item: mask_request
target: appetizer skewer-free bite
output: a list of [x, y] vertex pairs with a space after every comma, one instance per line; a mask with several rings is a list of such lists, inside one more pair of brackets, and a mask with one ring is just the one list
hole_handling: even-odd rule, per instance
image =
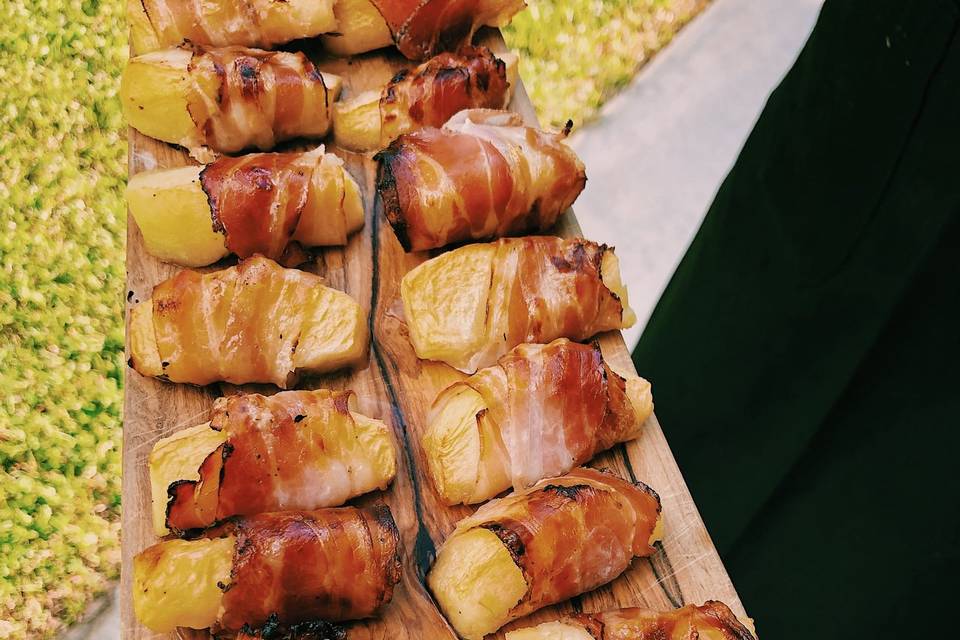
[[365, 151], [384, 148], [400, 135], [428, 126], [441, 127], [450, 117], [463, 110], [477, 108], [503, 109], [509, 101], [512, 87], [516, 81], [517, 56], [511, 53], [496, 56], [485, 47], [466, 46], [456, 53], [441, 53], [413, 69], [400, 71], [382, 90], [371, 90], [335, 104], [333, 108], [334, 139], [338, 145], [356, 151]]
[[232, 516], [285, 510], [310, 509], [339, 506], [355, 496], [388, 486], [396, 472], [395, 452], [390, 430], [383, 422], [359, 414], [354, 392], [322, 390], [288, 391], [269, 396], [247, 394], [217, 398], [208, 422], [182, 431], [155, 443], [149, 459], [152, 492], [154, 529], [158, 536], [167, 534], [167, 526], [177, 532], [207, 527]]
[[206, 0], [199, 2], [192, 0], [127, 0], [127, 17], [130, 27], [130, 40], [135, 55], [189, 42], [200, 45], [221, 46], [238, 45], [268, 49], [280, 44], [337, 30], [337, 22], [334, 12], [335, 0]]
[[568, 617], [556, 622], [549, 622], [533, 627], [507, 633], [506, 640], [689, 640], [695, 638], [702, 640], [754, 640], [754, 635], [748, 627], [739, 621], [726, 604], [716, 601], [708, 601], [702, 605], [688, 605], [672, 611], [657, 611], [641, 608], [629, 608], [591, 614], [580, 614]]
[[476, 109], [458, 112], [441, 129], [427, 128], [401, 136], [375, 157], [379, 161], [377, 187], [387, 218], [404, 248], [409, 251], [431, 249], [466, 240], [491, 238], [549, 229], [579, 195], [586, 183], [585, 166], [564, 140], [567, 132], [552, 134], [524, 125], [520, 115], [512, 112]]
[[244, 258], [257, 254], [286, 263], [294, 263], [306, 255], [297, 248], [346, 244], [348, 235], [363, 226], [364, 214], [359, 187], [337, 156], [325, 152], [322, 146], [310, 152], [250, 154], [235, 158], [223, 156], [211, 164], [141, 172], [130, 178], [126, 191], [129, 209], [142, 233], [148, 253], [163, 260], [194, 267], [209, 265], [232, 253]]
[[401, 297], [412, 344], [418, 358], [442, 361], [468, 374], [492, 364], [514, 347], [523, 343], [546, 343], [561, 337], [580, 341], [604, 331], [632, 326], [635, 321], [619, 271], [619, 263], [612, 248], [579, 238], [565, 239], [547, 236], [500, 239], [491, 243], [464, 246], [424, 262], [405, 275], [401, 282]]
[[358, 303], [346, 293], [324, 286], [322, 277], [295, 269], [286, 269], [259, 255], [228, 268], [208, 274], [185, 270], [154, 288], [152, 298], [135, 305], [130, 311], [130, 365], [143, 375], [162, 377], [170, 381], [204, 385], [219, 381], [241, 384], [255, 382], [272, 383], [284, 389], [292, 385], [301, 373], [321, 373], [357, 364], [365, 358], [369, 335], [365, 313]]
[[193, 540], [166, 540], [146, 549], [134, 558], [133, 597], [135, 614], [141, 623], [156, 632], [171, 632], [177, 627], [238, 632], [245, 626], [256, 629], [276, 615], [277, 623], [284, 626], [321, 619], [334, 622], [370, 617], [390, 600], [401, 573], [399, 535], [390, 510], [385, 505], [366, 508], [343, 507], [310, 511], [287, 511], [240, 518], [224, 526], [223, 537]]
[[279, 142], [297, 137], [314, 138], [325, 136], [330, 128], [330, 107], [339, 95], [342, 83], [338, 76], [320, 73], [303, 53], [274, 52], [240, 47], [208, 48], [196, 46], [183, 46], [156, 51], [132, 58], [122, 74], [120, 94], [123, 110], [128, 124], [142, 133], [162, 141], [183, 146], [201, 161], [212, 161], [215, 152], [234, 153], [250, 148], [269, 150]]
[[606, 362], [597, 344], [585, 345], [559, 339], [547, 345], [520, 345], [501, 358], [498, 363], [446, 388], [438, 396], [430, 412], [423, 444], [433, 485], [448, 504], [483, 502], [511, 486], [520, 490], [546, 477], [563, 474], [617, 443], [637, 438], [645, 420], [654, 410], [649, 382], [635, 375], [621, 376]]
[[625, 572], [634, 557], [652, 555], [654, 542], [660, 539], [660, 500], [654, 491], [642, 484], [633, 484], [614, 475], [582, 467], [560, 477], [544, 479], [533, 487], [484, 504], [471, 516], [461, 521], [438, 552], [437, 560], [427, 576], [427, 583], [449, 622], [464, 639], [475, 640], [524, 615], [603, 585]]
[[476, 30], [483, 25], [500, 27], [505, 26], [516, 13], [525, 7], [525, 0], [338, 0], [334, 8], [338, 26], [336, 33], [323, 36], [322, 40], [324, 47], [336, 55], [352, 55], [395, 44], [402, 54], [411, 60], [423, 60], [441, 51], [453, 51], [470, 42]]

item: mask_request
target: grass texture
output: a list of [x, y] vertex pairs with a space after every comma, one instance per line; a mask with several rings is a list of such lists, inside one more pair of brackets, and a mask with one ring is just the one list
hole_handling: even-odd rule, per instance
[[[126, 140], [116, 92], [127, 49], [122, 0], [3, 0], [0, 9], [0, 164], [0, 426], [0, 639], [49, 639], [80, 617], [92, 598], [118, 575], [124, 271]], [[507, 31], [508, 42], [522, 53], [522, 73], [545, 122], [558, 124], [570, 117], [585, 121], [700, 5], [702, 0], [535, 0]]]

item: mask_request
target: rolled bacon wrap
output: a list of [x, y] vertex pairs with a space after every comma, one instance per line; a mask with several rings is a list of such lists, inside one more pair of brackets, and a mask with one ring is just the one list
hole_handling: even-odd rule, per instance
[[386, 215], [404, 249], [417, 251], [440, 247], [465, 240], [506, 236], [549, 229], [579, 195], [586, 182], [585, 166], [564, 140], [566, 133], [553, 134], [525, 126], [519, 113], [483, 109], [472, 109], [458, 112], [440, 128], [427, 128], [401, 136], [375, 157], [379, 162], [377, 185]]
[[527, 344], [516, 347], [491, 367], [486, 368], [440, 392], [431, 410], [424, 442], [430, 473], [439, 492], [448, 503], [475, 503], [489, 499], [512, 485], [514, 489], [523, 489], [546, 477], [561, 475], [616, 444], [636, 438], [653, 408], [649, 382], [635, 375], [622, 376], [606, 362], [597, 343], [586, 345], [559, 339], [547, 345]]
[[519, 11], [525, 7], [525, 0], [370, 0], [384, 18], [399, 50], [409, 59], [422, 60], [441, 51], [452, 51], [469, 42], [478, 28], [483, 25], [504, 26]]
[[301, 372], [318, 373], [356, 364], [365, 356], [369, 336], [364, 311], [348, 294], [324, 286], [322, 277], [295, 269], [286, 269], [259, 255], [226, 269], [206, 274], [185, 270], [154, 287], [152, 298], [137, 305], [131, 310], [131, 365], [145, 375], [161, 376], [171, 381], [204, 385], [221, 380], [238, 384], [254, 382], [272, 383], [284, 389], [294, 383]]
[[294, 241], [309, 246], [322, 244], [343, 245], [355, 225], [348, 221], [346, 211], [327, 210], [320, 212], [311, 208], [309, 218], [302, 217], [311, 200], [325, 201], [322, 195], [326, 190], [343, 195], [346, 191], [345, 181], [353, 179], [344, 174], [341, 160], [320, 148], [306, 153], [273, 153], [249, 154], [238, 157], [223, 157], [202, 169], [200, 181], [209, 201], [214, 230], [224, 234], [226, 249], [243, 259], [258, 254], [280, 261]]
[[672, 611], [658, 611], [642, 608], [629, 608], [589, 614], [580, 614], [536, 626], [507, 633], [508, 640], [595, 640], [754, 640], [754, 635], [748, 627], [739, 621], [727, 605], [718, 601], [708, 601], [701, 605], [688, 605]]
[[177, 627], [208, 628], [215, 632], [237, 632], [262, 628], [267, 622], [287, 628], [319, 620], [334, 622], [370, 617], [391, 599], [401, 573], [399, 533], [388, 506], [379, 505], [367, 508], [346, 507], [305, 511], [286, 511], [239, 518], [223, 526], [216, 537], [193, 540], [166, 540], [148, 548], [134, 557], [133, 602], [137, 618], [153, 631], [170, 632]]
[[240, 47], [196, 48], [190, 64], [190, 75], [197, 78], [201, 100], [190, 112], [200, 134], [200, 143], [220, 152], [233, 153], [252, 147], [268, 151], [279, 142], [297, 137], [323, 137], [330, 129], [329, 107], [335, 98], [330, 95], [321, 74], [303, 53], [274, 52]]
[[[480, 638], [516, 618], [593, 589], [614, 579], [627, 569], [634, 557], [652, 555], [654, 541], [659, 538], [660, 499], [652, 489], [594, 469], [580, 468], [565, 475], [543, 480], [527, 490], [515, 492], [481, 506], [475, 514], [461, 521], [439, 551], [436, 563], [428, 576], [428, 584], [449, 621], [463, 638]], [[504, 571], [501, 558], [491, 559], [495, 552], [511, 559], [515, 568], [512, 573]], [[490, 551], [490, 545], [500, 544], [501, 551]]]
[[626, 290], [620, 279], [618, 262], [611, 248], [580, 238], [565, 239], [546, 236], [531, 236], [465, 246], [428, 260], [409, 272], [400, 283], [406, 321], [414, 348], [419, 358], [443, 361], [464, 372], [473, 373], [480, 367], [492, 365], [512, 348], [522, 343], [546, 343], [562, 337], [581, 342], [600, 332], [631, 326], [636, 319], [626, 299]]
[[288, 391], [269, 396], [249, 394], [217, 398], [208, 427], [223, 434], [223, 442], [207, 455], [199, 468], [199, 480], [176, 480], [167, 488], [166, 525], [177, 532], [206, 527], [232, 516], [285, 510], [312, 509], [341, 505], [354, 496], [387, 486], [395, 474], [395, 455], [388, 428], [382, 423], [356, 414], [356, 398], [352, 391]]

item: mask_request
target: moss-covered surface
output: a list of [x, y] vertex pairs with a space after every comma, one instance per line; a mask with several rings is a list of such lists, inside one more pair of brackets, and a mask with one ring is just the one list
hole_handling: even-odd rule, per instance
[[521, 53], [520, 71], [543, 123], [559, 128], [569, 118], [579, 125], [593, 118], [602, 104], [633, 77], [639, 67], [668, 42], [678, 30], [707, 4], [708, 0], [528, 0], [529, 9], [518, 15], [504, 31], [506, 42]]
[[[122, 371], [125, 214], [122, 193], [125, 176], [126, 145], [116, 93], [118, 77], [127, 56], [122, 0], [5, 0], [0, 3], [0, 205], [0, 462], [0, 638], [47, 639], [80, 615], [92, 597], [117, 576], [119, 552], [120, 428]], [[698, 0], [540, 0], [509, 29], [508, 41], [523, 52], [523, 74], [546, 122], [587, 118], [614, 89], [625, 82], [651, 50], [660, 47], [697, 4]]]

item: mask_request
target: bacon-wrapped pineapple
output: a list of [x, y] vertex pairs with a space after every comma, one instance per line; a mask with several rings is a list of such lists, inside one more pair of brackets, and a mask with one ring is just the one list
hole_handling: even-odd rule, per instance
[[284, 389], [293, 384], [301, 373], [321, 373], [356, 364], [364, 359], [369, 337], [365, 315], [358, 303], [345, 293], [325, 286], [321, 277], [295, 269], [285, 269], [264, 257], [256, 256], [227, 269], [206, 274], [185, 270], [154, 288], [152, 298], [135, 305], [130, 312], [130, 364], [143, 375], [162, 377], [170, 381], [203, 385], [222, 380], [236, 384], [259, 382], [272, 383]]
[[473, 640], [493, 632], [510, 621], [548, 605], [565, 600], [609, 582], [626, 570], [634, 557], [651, 555], [654, 542], [660, 538], [660, 501], [654, 490], [597, 470], [579, 468], [564, 476], [542, 480], [536, 486], [484, 504], [471, 516], [460, 522], [438, 553], [437, 560], [427, 577], [428, 585], [449, 622], [464, 639]]
[[503, 239], [492, 243], [468, 245], [426, 261], [406, 274], [401, 283], [401, 297], [411, 340], [419, 358], [441, 361], [467, 373], [492, 365], [512, 348], [523, 343], [546, 343], [561, 337], [582, 341], [600, 332], [632, 326], [636, 318], [628, 303], [626, 290], [621, 281], [618, 262], [612, 248], [579, 238], [565, 239], [543, 236]]
[[401, 136], [375, 157], [379, 162], [377, 187], [387, 217], [404, 249], [417, 251], [435, 248], [467, 240], [515, 235], [549, 229], [579, 195], [586, 182], [585, 168], [577, 155], [564, 141], [567, 132], [552, 134], [524, 125], [518, 113], [477, 109], [458, 112], [441, 128], [427, 128]]
[[483, 25], [504, 27], [516, 13], [525, 7], [525, 0], [338, 0], [334, 8], [338, 26], [336, 33], [322, 36], [323, 46], [336, 55], [352, 55], [395, 44], [408, 59], [422, 60], [442, 51], [453, 51], [470, 42], [476, 30]]
[[200, 45], [222, 46], [237, 45], [268, 48], [294, 40], [336, 31], [337, 23], [334, 13], [335, 0], [208, 0], [201, 2], [193, 0], [127, 0], [127, 17], [130, 28], [131, 44], [135, 55], [188, 42]]
[[120, 92], [123, 111], [129, 125], [146, 135], [188, 148], [201, 161], [211, 161], [214, 152], [233, 153], [249, 148], [268, 150], [281, 141], [297, 137], [313, 138], [325, 136], [331, 127], [330, 109], [341, 89], [341, 79], [337, 76], [320, 73], [303, 53], [274, 52], [240, 47], [210, 48], [184, 46], [160, 50], [132, 58], [123, 73]]
[[663, 612], [641, 608], [629, 608], [591, 614], [578, 614], [561, 620], [507, 633], [507, 640], [744, 640], [754, 640], [754, 635], [748, 627], [739, 621], [726, 604], [716, 601], [708, 601], [702, 605], [688, 605], [676, 610]]
[[156, 442], [149, 458], [152, 493], [154, 530], [159, 537], [168, 533], [168, 527], [177, 532], [205, 528], [232, 516], [285, 510], [312, 509], [342, 505], [352, 497], [388, 486], [396, 472], [395, 453], [390, 431], [383, 422], [359, 414], [352, 391], [288, 391], [269, 396], [250, 394], [217, 398], [208, 422]]
[[511, 54], [494, 55], [488, 48], [467, 46], [456, 53], [441, 53], [412, 70], [401, 71], [381, 91], [371, 90], [335, 104], [333, 108], [333, 125], [335, 142], [341, 146], [358, 152], [384, 148], [400, 135], [425, 127], [440, 127], [459, 111], [476, 108], [503, 109], [510, 100], [510, 89], [516, 82], [517, 55]]
[[370, 617], [392, 598], [393, 589], [400, 577], [399, 534], [389, 508], [381, 505], [362, 509], [352, 507], [272, 513], [240, 518], [226, 526], [220, 538], [192, 540], [168, 540], [149, 547], [134, 558], [133, 598], [135, 614], [141, 623], [156, 632], [171, 632], [177, 627], [238, 632], [246, 626], [253, 629], [263, 626], [275, 613], [279, 625], [291, 625], [320, 619], [334, 622]]
[[520, 345], [491, 366], [443, 390], [434, 401], [423, 442], [430, 473], [438, 492], [448, 504], [483, 502], [511, 486], [520, 490], [546, 477], [563, 474], [617, 443], [636, 438], [653, 408], [650, 383], [636, 375], [619, 375], [604, 358], [597, 344], [586, 345], [559, 339], [547, 345]]
[[162, 260], [193, 267], [209, 265], [232, 253], [244, 258], [259, 254], [284, 263], [295, 263], [306, 257], [299, 247], [344, 245], [349, 234], [362, 227], [364, 220], [363, 204], [357, 184], [336, 155], [325, 153], [322, 146], [310, 152], [250, 154], [238, 157], [222, 157], [211, 164], [141, 172], [131, 178], [126, 189], [128, 207], [142, 233], [147, 251]]

